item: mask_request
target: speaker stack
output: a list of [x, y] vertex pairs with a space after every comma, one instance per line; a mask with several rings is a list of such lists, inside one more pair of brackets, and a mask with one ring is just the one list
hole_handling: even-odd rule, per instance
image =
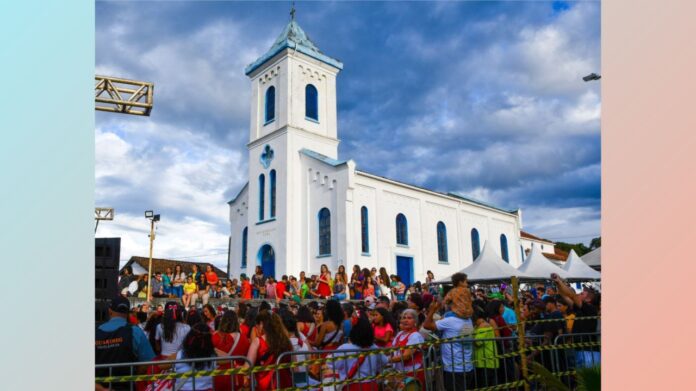
[[95, 238], [95, 321], [100, 324], [108, 319], [108, 307], [110, 300], [117, 296], [119, 292], [117, 287], [119, 271], [120, 247], [121, 238]]

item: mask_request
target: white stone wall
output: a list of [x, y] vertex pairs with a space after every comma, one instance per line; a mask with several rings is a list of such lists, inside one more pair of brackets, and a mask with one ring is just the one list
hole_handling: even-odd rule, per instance
[[520, 237], [520, 243], [525, 252], [529, 249], [531, 251], [532, 246], [539, 248], [543, 253], [555, 254], [555, 244], [543, 241], [539, 241], [527, 238]]
[[[349, 262], [351, 268], [355, 262], [362, 266], [386, 267], [389, 273], [396, 272], [396, 255], [414, 257], [414, 279], [423, 281], [427, 270], [431, 270], [436, 277], [451, 274], [464, 268], [473, 262], [470, 233], [473, 227], [479, 231], [481, 249], [486, 240], [491, 240], [497, 252], [500, 253], [500, 233], [507, 236], [510, 262], [514, 267], [521, 263], [519, 251], [519, 223], [516, 215], [460, 201], [454, 198], [404, 185], [358, 172], [355, 176], [355, 188], [353, 194], [353, 221], [350, 229], [353, 245]], [[438, 262], [437, 245], [437, 224], [440, 220], [445, 224], [447, 233], [448, 263]], [[366, 255], [361, 253], [361, 230], [360, 209], [363, 205], [368, 207], [370, 254]], [[402, 212], [408, 220], [408, 246], [396, 245], [396, 216]]]

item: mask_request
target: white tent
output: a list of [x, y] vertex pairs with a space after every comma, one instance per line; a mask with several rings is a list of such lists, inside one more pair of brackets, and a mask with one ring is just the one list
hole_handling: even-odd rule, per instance
[[597, 269], [601, 268], [601, 247], [598, 248], [582, 256], [581, 259], [584, 263], [593, 268]]
[[[482, 251], [472, 264], [459, 271], [466, 274], [469, 282], [493, 281], [510, 279], [513, 276], [523, 277], [523, 273], [518, 270], [503, 260], [487, 242], [485, 242]], [[436, 283], [451, 283], [451, 276], [434, 282]]]
[[541, 254], [541, 250], [536, 246], [532, 246], [531, 252], [524, 262], [517, 268], [521, 273], [521, 277], [523, 276], [529, 279], [541, 279], [546, 280], [550, 279], [550, 274], [555, 273], [563, 278], [567, 278], [567, 272], [554, 264]]
[[600, 279], [601, 275], [599, 272], [593, 269], [583, 262], [577, 254], [572, 249], [565, 264], [562, 268], [567, 274], [567, 278], [571, 279], [584, 280], [595, 280]]

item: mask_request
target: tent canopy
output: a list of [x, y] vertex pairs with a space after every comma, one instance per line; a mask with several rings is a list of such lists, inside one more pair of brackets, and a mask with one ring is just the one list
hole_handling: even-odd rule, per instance
[[582, 256], [581, 259], [583, 262], [589, 266], [594, 267], [601, 267], [601, 247], [600, 247]]
[[518, 269], [521, 273], [521, 278], [529, 280], [546, 280], [550, 279], [550, 274], [555, 273], [563, 278], [567, 278], [567, 272], [554, 264], [543, 256], [540, 249], [536, 246], [532, 246], [531, 253], [520, 266]]
[[565, 264], [562, 268], [566, 271], [568, 279], [573, 280], [598, 280], [601, 278], [601, 274], [597, 271], [593, 269], [583, 262], [577, 254], [572, 249]]
[[[514, 276], [522, 277], [524, 274], [503, 260], [488, 243], [488, 241], [484, 243], [483, 249], [473, 263], [460, 271], [468, 276], [468, 281], [473, 282], [495, 281], [500, 280], [507, 280]], [[451, 283], [451, 276], [434, 282], [437, 284], [444, 284]]]

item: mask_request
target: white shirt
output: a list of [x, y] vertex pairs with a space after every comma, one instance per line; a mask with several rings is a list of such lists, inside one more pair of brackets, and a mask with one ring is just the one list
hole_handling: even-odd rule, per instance
[[[452, 342], [448, 343], [443, 343], [441, 346], [443, 369], [448, 372], [469, 372], [473, 370], [472, 357], [473, 347], [471, 342]], [[464, 320], [456, 316], [450, 316], [437, 321], [436, 324], [437, 330], [441, 331], [443, 339], [461, 336], [468, 325], [469, 331], [474, 331], [471, 319]], [[472, 339], [472, 336], [467, 337]]]
[[[388, 361], [387, 357], [382, 354], [372, 354], [365, 357], [363, 362], [353, 376], [352, 379], [358, 379], [379, 374]], [[339, 374], [340, 380], [345, 380], [352, 367], [357, 364], [358, 358], [345, 358], [347, 359], [335, 360], [335, 372]], [[345, 343], [337, 348], [336, 351], [361, 349], [360, 347], [351, 343]], [[372, 345], [369, 350], [379, 349], [376, 345]], [[333, 357], [341, 357], [342, 354], [333, 353]], [[354, 354], [354, 352], [344, 354]]]
[[[207, 377], [195, 377], [195, 390], [208, 390], [213, 388], [213, 378], [209, 376]], [[193, 378], [188, 378], [186, 379], [177, 379], [175, 390], [193, 390], [194, 382]], [[176, 363], [174, 367], [175, 373], [182, 373], [192, 371], [193, 369], [189, 363]], [[196, 370], [209, 370], [214, 368], [214, 365], [210, 365], [206, 368], [202, 368], [202, 366], [199, 362]], [[179, 360], [183, 358], [183, 352], [179, 351], [175, 359]]]
[[190, 326], [181, 322], [177, 322], [175, 328], [173, 337], [171, 342], [164, 341], [164, 336], [163, 325], [159, 324], [156, 329], [155, 339], [161, 342], [161, 355], [168, 356], [178, 352], [182, 345], [185, 338], [190, 330]]
[[[414, 360], [418, 350], [414, 350], [410, 360], [401, 361], [394, 363], [394, 368], [398, 371], [411, 371], [420, 368], [421, 364], [411, 360]], [[410, 333], [407, 340], [406, 345], [410, 345], [419, 344], [425, 342], [424, 337], [417, 331], [415, 331]], [[401, 331], [395, 336], [392, 346], [395, 347], [399, 346], [398, 341], [403, 341], [408, 333]], [[400, 352], [394, 352], [393, 354], [396, 356], [403, 354]], [[422, 346], [420, 349], [424, 349]], [[408, 362], [411, 361], [411, 364]]]

